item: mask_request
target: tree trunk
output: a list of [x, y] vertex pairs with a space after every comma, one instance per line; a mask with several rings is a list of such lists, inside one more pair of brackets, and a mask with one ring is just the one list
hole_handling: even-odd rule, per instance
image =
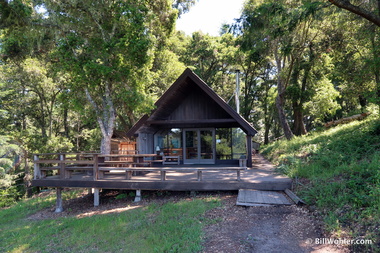
[[87, 98], [93, 107], [95, 111], [97, 116], [97, 120], [102, 134], [101, 146], [100, 147], [101, 154], [111, 154], [111, 139], [114, 131], [116, 115], [114, 106], [112, 100], [110, 89], [106, 83], [105, 88], [105, 93], [103, 97], [103, 106], [101, 107], [94, 101], [88, 89], [85, 89], [86, 94]]
[[109, 135], [105, 136], [103, 134], [101, 142], [101, 151], [100, 149], [101, 154], [111, 154], [111, 144], [112, 134], [110, 137]]
[[277, 111], [278, 109], [280, 123], [284, 132], [285, 137], [289, 140], [293, 138], [294, 136], [286, 119], [286, 115], [284, 109], [284, 99], [281, 97], [284, 96], [279, 94], [276, 98], [276, 105]]
[[26, 194], [28, 198], [32, 197], [33, 193], [31, 181], [32, 180], [32, 176], [30, 172], [30, 167], [29, 165], [27, 152], [25, 149], [23, 153], [24, 164], [24, 168], [25, 174], [24, 179], [23, 179], [26, 191]]
[[282, 73], [283, 66], [282, 65], [282, 61], [278, 54], [277, 50], [274, 51], [275, 56], [278, 73], [276, 74], [278, 75], [277, 80], [277, 86], [278, 94], [275, 102], [276, 106], [279, 116], [279, 120], [285, 136], [288, 140], [292, 139], [294, 136], [289, 125], [287, 121], [285, 112], [284, 107], [285, 103], [285, 99], [284, 97], [286, 88], [283, 80]]
[[269, 143], [269, 134], [271, 125], [269, 124], [265, 124], [264, 137], [264, 143], [265, 145]]
[[293, 105], [294, 121], [293, 133], [297, 136], [303, 135], [307, 133], [304, 122], [303, 121], [303, 114], [302, 109], [301, 107], [297, 105]]
[[64, 120], [63, 118], [64, 129], [65, 137], [69, 138], [69, 132], [68, 117], [68, 109], [65, 105], [63, 114]]

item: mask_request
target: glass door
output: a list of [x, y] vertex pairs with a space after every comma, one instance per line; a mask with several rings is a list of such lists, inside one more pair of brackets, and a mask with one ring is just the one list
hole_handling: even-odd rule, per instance
[[184, 156], [183, 154], [184, 160], [184, 164], [194, 164], [199, 163], [198, 152], [198, 131], [196, 130], [185, 130], [184, 133]]
[[184, 164], [215, 164], [215, 129], [185, 129], [183, 133], [184, 137]]

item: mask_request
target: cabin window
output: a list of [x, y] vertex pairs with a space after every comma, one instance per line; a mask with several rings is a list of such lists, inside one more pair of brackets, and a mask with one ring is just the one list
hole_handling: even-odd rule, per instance
[[246, 140], [244, 132], [239, 128], [216, 128], [216, 154], [218, 160], [234, 160], [239, 159], [246, 156]]
[[165, 155], [182, 155], [182, 141], [181, 139], [182, 133], [181, 129], [175, 128], [171, 128], [173, 129], [168, 129], [157, 132], [154, 137], [154, 142], [155, 150], [158, 154]]

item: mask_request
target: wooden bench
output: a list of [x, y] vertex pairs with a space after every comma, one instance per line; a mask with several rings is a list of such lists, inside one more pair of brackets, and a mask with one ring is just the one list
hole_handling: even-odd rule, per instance
[[92, 172], [94, 169], [93, 165], [88, 166], [88, 165], [83, 166], [79, 166], [75, 165], [76, 166], [66, 166], [65, 169], [65, 178], [71, 178], [74, 171], [81, 171]]
[[40, 168], [41, 176], [41, 178], [46, 178], [47, 171], [51, 171], [58, 170], [61, 168], [58, 166], [50, 166], [48, 167], [44, 167]]
[[180, 156], [176, 156], [170, 155], [172, 156], [162, 156], [162, 164], [165, 165], [179, 165], [180, 163]]
[[112, 167], [110, 166], [117, 167], [129, 167], [146, 166], [151, 166], [152, 161], [148, 160], [147, 161], [139, 162], [120, 161], [107, 161], [99, 163], [99, 166]]
[[[133, 172], [142, 171], [147, 171], [147, 168], [150, 168], [144, 166], [151, 166], [151, 161], [145, 161], [141, 163], [131, 162], [117, 162], [119, 163], [112, 162], [112, 163], [107, 162], [103, 162], [99, 164], [99, 166], [98, 171], [99, 171], [98, 175], [99, 179], [105, 178], [104, 177], [104, 172], [113, 173], [125, 172], [126, 174], [126, 179], [130, 179], [132, 175]], [[111, 166], [107, 166], [110, 165], [111, 164]]]

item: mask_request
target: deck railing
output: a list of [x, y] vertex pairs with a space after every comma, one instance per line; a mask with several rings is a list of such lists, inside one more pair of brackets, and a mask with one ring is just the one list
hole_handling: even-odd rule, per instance
[[48, 154], [34, 154], [34, 180], [44, 179], [50, 176], [58, 176], [58, 179], [67, 180], [71, 178], [74, 172], [81, 172], [91, 177], [95, 181], [105, 179], [105, 173], [113, 174], [111, 173], [124, 173], [125, 179], [130, 180], [133, 174], [144, 172], [159, 172], [161, 181], [165, 181], [167, 172], [194, 172], [197, 176], [197, 181], [203, 181], [202, 173], [205, 171], [235, 171], [237, 176], [237, 180], [240, 181], [240, 171], [247, 169], [246, 164], [242, 164], [238, 167], [221, 167], [217, 168], [213, 167], [207, 167], [203, 166], [198, 168], [190, 167], [180, 167], [176, 166], [170, 167], [152, 167], [152, 164], [157, 155], [153, 154], [116, 154], [106, 155], [95, 153], [52, 153]]
[[66, 179], [70, 177], [72, 171], [84, 171], [91, 172], [94, 176], [94, 180], [97, 176], [98, 158], [99, 154], [93, 153], [48, 153], [44, 154], [34, 154], [34, 179], [40, 179], [44, 178], [48, 175], [59, 175], [60, 179]]

